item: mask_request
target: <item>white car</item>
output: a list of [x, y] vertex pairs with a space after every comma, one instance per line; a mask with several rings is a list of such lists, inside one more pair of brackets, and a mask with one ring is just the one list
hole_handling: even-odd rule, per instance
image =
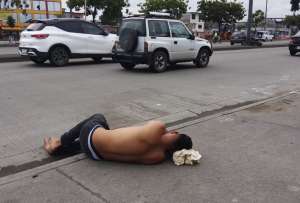
[[104, 57], [111, 57], [113, 46], [117, 38], [117, 35], [107, 33], [100, 27], [92, 23], [76, 19], [53, 19], [51, 20], [35, 21], [26, 28], [21, 34], [19, 49], [19, 54], [22, 56], [29, 56], [32, 61], [38, 64], [42, 64], [49, 59], [51, 63], [56, 66], [63, 66], [67, 64], [70, 58], [81, 58], [92, 57], [97, 63]]
[[206, 67], [213, 52], [211, 44], [207, 40], [199, 38], [195, 38], [183, 22], [171, 18], [166, 16], [161, 16], [150, 14], [151, 15], [135, 16], [123, 19], [122, 25], [120, 29], [119, 39], [113, 49], [113, 57], [114, 61], [119, 62], [123, 68], [130, 70], [134, 68], [136, 64], [148, 64], [151, 69], [156, 72], [163, 72], [171, 65], [181, 62], [193, 61], [197, 67]]
[[258, 31], [256, 35], [258, 36], [256, 37], [260, 40], [267, 41], [272, 41], [274, 37], [274, 35], [271, 35], [269, 31]]

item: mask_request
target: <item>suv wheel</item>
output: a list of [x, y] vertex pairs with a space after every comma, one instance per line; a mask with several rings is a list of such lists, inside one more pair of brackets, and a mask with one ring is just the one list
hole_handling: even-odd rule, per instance
[[30, 57], [30, 60], [34, 62], [36, 64], [42, 64], [48, 59], [36, 57]]
[[92, 58], [96, 63], [100, 63], [102, 61], [103, 57], [92, 57]]
[[69, 54], [67, 49], [63, 47], [59, 46], [57, 47], [56, 47], [51, 50], [49, 55], [51, 56], [49, 58], [51, 63], [52, 64], [56, 66], [64, 66], [68, 63], [69, 59]]
[[150, 67], [153, 71], [158, 73], [166, 71], [167, 67], [168, 69], [168, 65], [169, 61], [168, 56], [165, 52], [161, 51], [156, 51], [153, 55], [152, 60], [150, 66]]
[[296, 54], [296, 52], [291, 50], [290, 49], [290, 54], [291, 56], [295, 56]]
[[120, 63], [121, 66], [126, 70], [133, 70], [135, 66], [135, 64], [131, 63]]
[[200, 68], [204, 68], [207, 67], [208, 64], [210, 59], [210, 55], [209, 50], [205, 48], [206, 49], [202, 49], [200, 50], [196, 59], [194, 62], [195, 65]]

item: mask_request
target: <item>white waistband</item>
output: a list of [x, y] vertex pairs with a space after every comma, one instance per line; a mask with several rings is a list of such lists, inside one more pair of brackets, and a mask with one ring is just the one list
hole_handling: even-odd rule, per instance
[[95, 125], [97, 126], [94, 126], [92, 130], [90, 132], [88, 138], [88, 147], [91, 153], [93, 158], [96, 160], [101, 160], [97, 154], [95, 152], [92, 147], [91, 142], [91, 137], [96, 128], [101, 127], [100, 125]]

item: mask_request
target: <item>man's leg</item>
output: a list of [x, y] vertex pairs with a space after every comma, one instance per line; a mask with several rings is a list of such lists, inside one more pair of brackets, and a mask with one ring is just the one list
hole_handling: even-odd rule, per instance
[[55, 155], [60, 155], [69, 153], [78, 152], [81, 148], [78, 138], [79, 138], [81, 130], [85, 123], [92, 120], [96, 120], [96, 121], [104, 123], [103, 126], [108, 129], [109, 128], [107, 123], [103, 115], [101, 114], [96, 114], [82, 121], [70, 130], [62, 135], [60, 139], [52, 138], [46, 138], [44, 141], [44, 147], [48, 153]]
[[78, 124], [70, 130], [62, 135], [61, 138], [61, 145], [64, 146], [70, 146], [75, 140], [79, 138], [81, 130], [85, 123], [91, 120], [97, 120], [99, 122], [103, 122], [103, 120], [106, 124], [106, 126], [103, 126], [108, 128], [108, 127], [107, 123], [103, 115], [101, 114], [94, 114], [93, 116], [89, 117], [90, 118], [84, 120]]

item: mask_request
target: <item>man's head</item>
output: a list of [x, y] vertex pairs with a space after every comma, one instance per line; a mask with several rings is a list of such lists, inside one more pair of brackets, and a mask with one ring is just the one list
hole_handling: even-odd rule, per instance
[[191, 149], [193, 147], [193, 143], [191, 138], [188, 135], [184, 134], [178, 134], [178, 138], [176, 140], [173, 144], [173, 150], [171, 151], [178, 151], [184, 149]]
[[[167, 138], [165, 143], [169, 143], [169, 146], [166, 152], [167, 159], [172, 159], [172, 156], [174, 152], [184, 149], [190, 149], [193, 147], [193, 143], [191, 138], [188, 135], [184, 134], [180, 134], [177, 132], [169, 132], [165, 135], [169, 135], [164, 138]], [[168, 139], [169, 138], [171, 139]]]

